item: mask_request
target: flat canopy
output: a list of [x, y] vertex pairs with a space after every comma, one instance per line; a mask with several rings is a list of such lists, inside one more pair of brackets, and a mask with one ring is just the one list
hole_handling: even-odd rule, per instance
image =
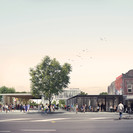
[[133, 95], [127, 95], [126, 97], [125, 95], [125, 100], [133, 100]]
[[19, 98], [34, 99], [40, 99], [42, 97], [40, 96], [39, 98], [35, 98], [31, 93], [2, 93], [4, 94], [0, 94], [0, 96], [6, 96]]

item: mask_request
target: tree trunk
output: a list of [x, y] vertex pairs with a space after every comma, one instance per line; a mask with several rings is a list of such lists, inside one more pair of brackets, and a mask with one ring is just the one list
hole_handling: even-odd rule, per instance
[[49, 112], [51, 112], [51, 97], [49, 97]]

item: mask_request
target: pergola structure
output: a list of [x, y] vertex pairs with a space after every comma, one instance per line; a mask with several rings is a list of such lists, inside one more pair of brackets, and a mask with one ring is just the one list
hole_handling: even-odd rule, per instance
[[[14, 102], [19, 103], [26, 103], [30, 100], [28, 99], [34, 99], [36, 98], [32, 95], [31, 93], [7, 93], [3, 94], [0, 94], [1, 97], [2, 95], [2, 100], [3, 104], [7, 104], [5, 103], [9, 104], [13, 104]], [[37, 98], [36, 99], [40, 99], [41, 99], [41, 95], [39, 98]]]

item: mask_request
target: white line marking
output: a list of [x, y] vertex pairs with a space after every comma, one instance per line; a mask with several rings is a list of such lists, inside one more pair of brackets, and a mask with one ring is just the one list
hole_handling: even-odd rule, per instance
[[12, 121], [19, 120], [23, 120], [32, 119], [30, 118], [18, 118], [16, 119], [10, 119], [0, 120], [0, 122]]
[[34, 120], [30, 122], [41, 122], [54, 121], [60, 120], [71, 119], [69, 118], [53, 118], [55, 119], [50, 119], [38, 120]]
[[109, 117], [98, 117], [96, 118], [91, 118], [89, 119], [94, 120], [105, 119], [109, 119]]
[[22, 131], [27, 132], [55, 132], [57, 130], [55, 129], [21, 129]]

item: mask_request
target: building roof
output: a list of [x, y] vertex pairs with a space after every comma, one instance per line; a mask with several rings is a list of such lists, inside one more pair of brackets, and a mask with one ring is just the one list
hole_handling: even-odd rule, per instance
[[[26, 98], [30, 99], [34, 99], [36, 98], [30, 93], [2, 93], [4, 94], [0, 94], [0, 96], [7, 96], [19, 98]], [[42, 97], [40, 96], [41, 97], [37, 98], [35, 99], [39, 99]]]
[[72, 99], [78, 97], [91, 97], [104, 98], [111, 98], [120, 97], [124, 97], [121, 95], [77, 95], [75, 96], [70, 98], [67, 100]]

